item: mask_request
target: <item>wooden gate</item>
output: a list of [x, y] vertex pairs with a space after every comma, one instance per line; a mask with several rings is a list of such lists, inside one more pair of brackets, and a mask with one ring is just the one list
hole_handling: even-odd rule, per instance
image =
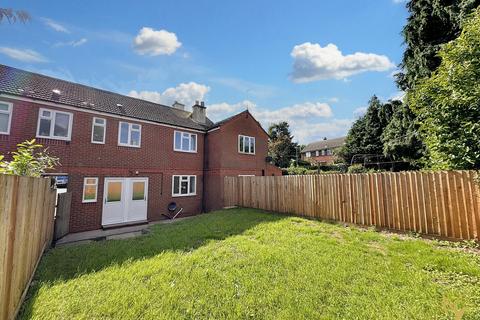
[[72, 192], [67, 192], [65, 193], [58, 194], [56, 210], [54, 235], [54, 239], [57, 240], [69, 233], [70, 210], [71, 206]]

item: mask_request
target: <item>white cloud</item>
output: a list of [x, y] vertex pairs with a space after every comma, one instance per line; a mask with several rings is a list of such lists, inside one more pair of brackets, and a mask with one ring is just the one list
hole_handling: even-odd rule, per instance
[[77, 47], [83, 45], [88, 41], [86, 38], [83, 38], [76, 41], [62, 42], [58, 42], [53, 46], [57, 47], [68, 46]]
[[170, 55], [174, 53], [182, 44], [178, 40], [176, 34], [165, 30], [158, 30], [158, 31], [148, 27], [143, 27], [135, 38], [133, 43], [135, 51], [142, 55], [158, 56], [156, 55]]
[[47, 18], [43, 18], [42, 21], [43, 19], [44, 24], [55, 31], [65, 33], [70, 33], [70, 31], [65, 27], [59, 23], [51, 19]]
[[193, 82], [187, 83], [182, 83], [175, 87], [169, 88], [162, 92], [152, 91], [138, 91], [133, 90], [129, 92], [130, 96], [166, 105], [172, 105], [175, 100], [186, 105], [186, 107], [191, 107], [196, 100], [203, 101], [206, 95], [210, 91], [210, 87], [200, 84]]
[[393, 3], [398, 4], [405, 3], [408, 1], [406, 0], [392, 0]]
[[36, 63], [41, 62], [47, 62], [48, 60], [39, 53], [33, 50], [27, 49], [21, 49], [6, 47], [0, 47], [0, 53], [1, 53], [13, 59], [19, 60], [19, 61]]
[[370, 53], [357, 52], [349, 55], [343, 55], [336, 45], [332, 44], [322, 47], [318, 44], [314, 44], [307, 42], [296, 46], [292, 50], [291, 55], [294, 59], [293, 70], [291, 77], [294, 82], [308, 82], [327, 79], [343, 79], [356, 74], [368, 71], [386, 71], [396, 67], [387, 56]]
[[233, 104], [223, 103], [207, 105], [207, 115], [214, 121], [218, 121], [241, 111], [248, 109], [261, 124], [265, 129], [273, 123], [281, 121], [287, 121], [290, 125], [293, 134], [297, 140], [303, 143], [307, 143], [325, 137], [323, 136], [336, 137], [345, 134], [352, 123], [352, 119], [332, 119], [333, 115], [332, 109], [327, 103], [317, 102], [305, 102], [274, 110], [260, 107], [248, 100]]
[[369, 107], [359, 107], [354, 110], [353, 114], [355, 118], [359, 118], [363, 116], [363, 114], [364, 116], [366, 112], [368, 108]]
[[405, 97], [406, 93], [403, 91], [399, 91], [395, 93], [390, 96], [389, 100], [398, 100], [403, 101]]

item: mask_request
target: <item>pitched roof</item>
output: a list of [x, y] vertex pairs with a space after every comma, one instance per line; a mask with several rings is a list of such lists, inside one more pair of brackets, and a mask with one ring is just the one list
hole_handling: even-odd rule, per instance
[[[199, 124], [191, 119], [191, 112], [107, 91], [71, 82], [58, 79], [43, 75], [22, 70], [0, 64], [0, 93], [36, 99], [49, 102], [62, 104], [90, 110], [124, 116], [141, 120], [144, 120], [198, 130], [206, 130], [212, 126], [213, 122], [208, 119], [206, 124]], [[58, 90], [61, 94], [55, 94], [54, 90]]]
[[269, 137], [269, 135], [268, 133], [263, 127], [258, 120], [257, 121], [253, 115], [252, 115], [248, 109], [233, 115], [227, 118], [217, 122], [210, 126], [209, 130], [219, 127], [229, 122], [235, 118], [245, 113], [246, 113], [252, 117], [252, 118], [267, 136]]
[[301, 151], [302, 153], [315, 151], [325, 149], [330, 149], [339, 147], [344, 145], [346, 137], [340, 137], [338, 138], [316, 141], [309, 144]]

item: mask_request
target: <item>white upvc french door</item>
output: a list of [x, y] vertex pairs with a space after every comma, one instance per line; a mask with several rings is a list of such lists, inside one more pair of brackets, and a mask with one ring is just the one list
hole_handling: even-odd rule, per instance
[[102, 225], [106, 226], [107, 225], [119, 224], [131, 222], [147, 220], [148, 194], [148, 178], [105, 178], [104, 187], [104, 193], [102, 219]]

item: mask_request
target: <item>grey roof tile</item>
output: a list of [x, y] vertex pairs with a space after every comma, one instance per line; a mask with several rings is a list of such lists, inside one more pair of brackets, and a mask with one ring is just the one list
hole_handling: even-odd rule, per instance
[[341, 137], [337, 138], [317, 141], [316, 141], [309, 144], [302, 150], [302, 153], [320, 150], [330, 148], [328, 149], [335, 148], [336, 148], [344, 145], [346, 137]]
[[[191, 112], [115, 93], [43, 75], [22, 70], [0, 64], [0, 93], [26, 97], [56, 103], [102, 112], [143, 120], [193, 129], [206, 130], [212, 126], [213, 122], [208, 119], [206, 124], [201, 124], [194, 122], [191, 118]], [[56, 94], [51, 90], [60, 90], [60, 95]]]

